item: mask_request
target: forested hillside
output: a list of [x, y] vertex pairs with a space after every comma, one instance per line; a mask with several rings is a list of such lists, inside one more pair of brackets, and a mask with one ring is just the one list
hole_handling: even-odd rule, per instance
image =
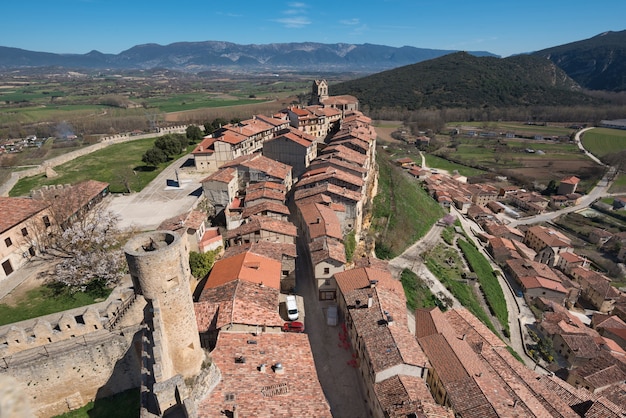
[[350, 94], [356, 96], [362, 105], [370, 109], [393, 108], [401, 108], [409, 110], [424, 109], [538, 106], [568, 106], [597, 103], [597, 99], [592, 98], [582, 93], [580, 86], [549, 60], [529, 55], [521, 55], [502, 59], [493, 57], [476, 57], [464, 52], [458, 52], [434, 59], [334, 85], [329, 89], [332, 95]]

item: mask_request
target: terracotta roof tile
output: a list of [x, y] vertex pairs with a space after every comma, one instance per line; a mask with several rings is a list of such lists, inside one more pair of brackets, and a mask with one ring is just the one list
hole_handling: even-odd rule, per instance
[[0, 197], [0, 212], [3, 216], [0, 216], [0, 234], [27, 220], [42, 211], [50, 205], [46, 202], [36, 200], [29, 198]]
[[278, 261], [252, 253], [248, 251], [231, 257], [222, 258], [215, 263], [206, 281], [204, 289], [213, 288], [238, 279], [279, 289], [280, 287], [281, 265]]
[[256, 326], [281, 327], [284, 322], [279, 314], [279, 290], [274, 288], [243, 280], [235, 280], [219, 286], [204, 289], [199, 301], [194, 306], [199, 332], [205, 332], [209, 330], [218, 330], [230, 324], [242, 324]]
[[252, 215], [249, 219], [249, 222], [245, 223], [234, 229], [226, 231], [225, 236], [226, 239], [236, 238], [239, 235], [244, 235], [263, 230], [281, 234], [288, 236], [295, 237], [297, 236], [297, 227], [288, 221], [276, 220], [268, 217], [256, 215]]
[[260, 241], [258, 242], [227, 247], [222, 258], [226, 258], [246, 252], [248, 252], [272, 259], [281, 262], [284, 257], [293, 258], [297, 257], [296, 244], [279, 243], [264, 241]]
[[343, 240], [343, 236], [340, 222], [335, 212], [327, 206], [318, 203], [302, 204], [297, 204], [300, 214], [308, 230], [308, 235], [311, 240], [325, 236], [331, 237], [341, 241]]
[[269, 201], [265, 201], [258, 204], [251, 206], [246, 206], [242, 212], [242, 218], [247, 218], [253, 215], [259, 214], [262, 212], [272, 212], [277, 214], [289, 216], [290, 212], [288, 207], [281, 203]]
[[253, 169], [266, 174], [277, 179], [283, 180], [288, 177], [292, 170], [291, 166], [279, 162], [263, 156], [259, 153], [252, 153], [254, 154], [245, 155], [237, 158], [222, 165], [221, 167], [236, 167], [241, 166], [249, 169]]
[[[221, 379], [213, 391], [197, 407], [199, 418], [220, 418], [224, 416], [224, 411], [231, 411], [236, 403], [239, 417], [273, 418], [278, 417], [298, 417], [331, 418], [332, 414], [319, 382], [307, 334], [285, 333], [264, 333], [258, 336], [247, 334], [221, 332], [218, 337], [216, 348], [211, 354], [213, 360], [221, 372]], [[282, 363], [283, 373], [278, 374], [272, 368], [277, 363]], [[235, 357], [245, 357], [245, 363], [235, 363]], [[260, 365], [265, 365], [265, 372], [259, 370]]]

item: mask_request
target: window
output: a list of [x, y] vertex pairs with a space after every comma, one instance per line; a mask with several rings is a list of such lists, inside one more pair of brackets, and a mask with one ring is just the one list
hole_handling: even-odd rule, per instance
[[35, 248], [32, 246], [31, 246], [28, 251], [31, 256], [35, 256], [36, 255]]
[[2, 263], [2, 265], [4, 272], [6, 276], [10, 275], [13, 271], [13, 269], [10, 260], [6, 260], [6, 261]]
[[28, 236], [28, 232], [26, 228], [22, 228], [21, 230], [22, 236]]
[[282, 275], [284, 276], [288, 276], [289, 274], [289, 270], [282, 270]]
[[330, 269], [327, 267], [325, 267], [324, 270], [324, 274], [328, 274], [330, 273]]
[[12, 245], [12, 241], [10, 237], [6, 237], [8, 238], [5, 238], [4, 242], [5, 242], [6, 247], [10, 247]]
[[50, 227], [51, 225], [51, 224], [50, 220], [48, 216], [43, 216], [43, 221], [46, 228]]

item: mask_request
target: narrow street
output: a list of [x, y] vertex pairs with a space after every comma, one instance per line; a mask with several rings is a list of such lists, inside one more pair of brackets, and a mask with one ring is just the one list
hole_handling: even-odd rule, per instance
[[352, 358], [352, 350], [344, 348], [339, 335], [342, 331], [342, 319], [337, 326], [329, 326], [326, 322], [326, 311], [331, 302], [319, 302], [312, 272], [311, 262], [303, 238], [299, 235], [297, 239], [296, 284], [296, 293], [303, 297], [305, 309], [305, 331], [309, 338], [318, 377], [334, 418], [364, 418], [369, 416], [366, 405], [365, 397], [362, 390], [362, 378], [359, 373], [359, 369], [352, 366], [348, 363]]

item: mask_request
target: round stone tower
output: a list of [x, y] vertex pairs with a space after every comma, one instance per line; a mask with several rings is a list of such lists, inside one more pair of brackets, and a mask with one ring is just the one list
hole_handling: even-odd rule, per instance
[[204, 356], [200, 343], [189, 280], [190, 274], [187, 249], [178, 235], [167, 231], [157, 231], [139, 235], [129, 240], [124, 249], [135, 291], [149, 301], [156, 301], [160, 315], [155, 312], [154, 328], [161, 324], [162, 346], [162, 354], [172, 362], [172, 375], [181, 374], [186, 377], [197, 375], [200, 370]]

